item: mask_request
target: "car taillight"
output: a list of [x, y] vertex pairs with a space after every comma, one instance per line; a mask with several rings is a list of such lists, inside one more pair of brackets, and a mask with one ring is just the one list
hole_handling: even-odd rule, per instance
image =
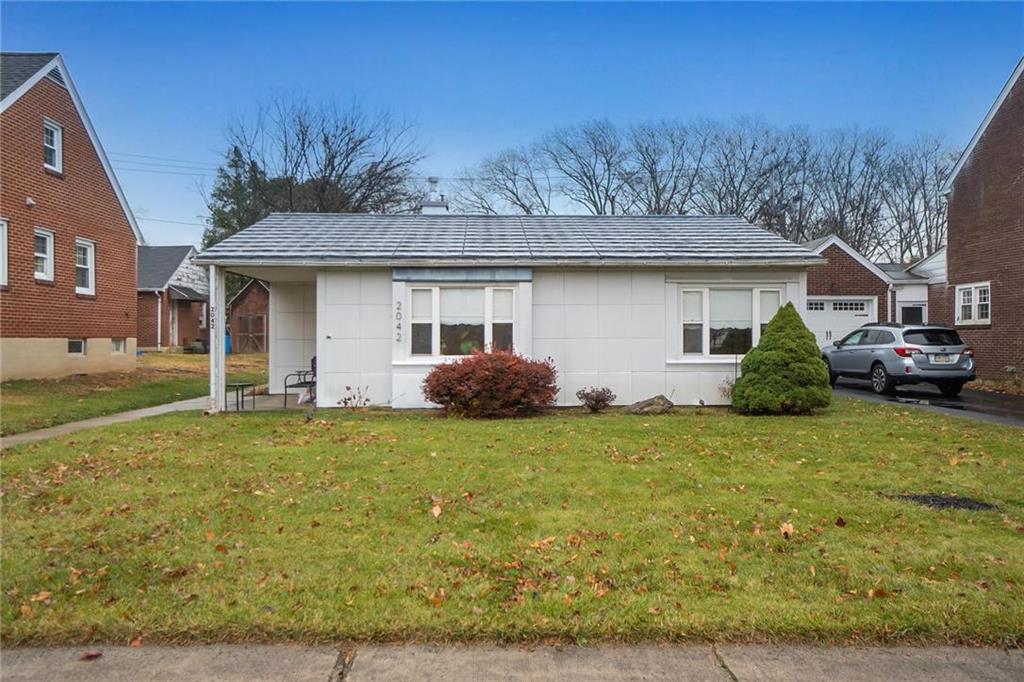
[[916, 354], [923, 354], [923, 352], [920, 348], [912, 347], [895, 347], [893, 349], [896, 354], [902, 357], [910, 357]]
[[965, 348], [962, 354], [968, 357], [974, 358], [974, 349], [970, 348]]

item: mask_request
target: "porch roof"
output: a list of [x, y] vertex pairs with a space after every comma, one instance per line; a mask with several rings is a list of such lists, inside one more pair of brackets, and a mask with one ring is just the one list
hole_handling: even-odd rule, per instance
[[196, 264], [235, 265], [365, 265], [568, 264], [687, 264], [812, 265], [825, 262], [808, 249], [733, 216], [497, 216], [475, 215], [407, 215], [275, 213], [197, 255]]

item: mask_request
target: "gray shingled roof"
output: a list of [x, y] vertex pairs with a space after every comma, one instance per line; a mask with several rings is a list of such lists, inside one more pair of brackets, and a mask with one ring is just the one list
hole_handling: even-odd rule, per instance
[[57, 56], [57, 53], [15, 53], [5, 52], [0, 54], [0, 99], [5, 98]]
[[732, 216], [522, 216], [325, 214], [275, 213], [199, 254], [196, 262], [229, 264], [260, 263], [304, 263], [315, 262], [400, 264], [414, 262], [560, 263], [669, 262], [819, 262], [819, 258], [803, 247]]
[[909, 266], [897, 263], [875, 263], [878, 267], [894, 280], [921, 280], [925, 279], [918, 275], [911, 273], [906, 270]]
[[177, 269], [185, 259], [193, 247], [189, 245], [179, 246], [145, 246], [139, 245], [138, 250], [137, 281], [137, 288], [147, 290], [161, 290], [165, 288]]

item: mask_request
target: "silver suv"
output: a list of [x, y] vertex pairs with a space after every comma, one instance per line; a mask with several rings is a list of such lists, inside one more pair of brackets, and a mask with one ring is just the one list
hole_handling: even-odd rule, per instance
[[974, 351], [966, 346], [956, 331], [946, 327], [876, 323], [865, 325], [842, 339], [822, 348], [823, 358], [829, 369], [830, 381], [833, 385], [838, 377], [850, 377], [870, 380], [875, 393], [890, 393], [896, 385], [927, 382], [936, 385], [946, 397], [959, 395], [965, 383], [975, 379]]

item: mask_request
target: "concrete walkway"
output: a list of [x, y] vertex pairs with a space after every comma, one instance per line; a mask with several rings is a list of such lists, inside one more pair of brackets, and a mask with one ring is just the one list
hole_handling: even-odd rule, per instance
[[83, 430], [113, 424], [128, 422], [152, 416], [182, 411], [203, 410], [207, 408], [209, 404], [208, 398], [204, 396], [160, 405], [73, 422], [33, 431], [3, 437], [0, 441], [0, 449], [60, 436], [68, 435]]
[[[488, 645], [443, 646], [425, 645], [369, 645], [342, 652], [330, 647], [239, 645], [211, 645], [183, 647], [145, 646], [138, 648], [104, 647], [13, 648], [0, 652], [0, 678], [6, 682], [67, 679], [79, 682], [124, 682], [137, 680], [255, 682], [282, 680], [328, 682], [475, 680], [586, 682], [637, 680], [661, 680], [713, 682], [748, 681], [897, 680], [901, 682], [1018, 681], [1024, 678], [1024, 651], [946, 647], [925, 648], [899, 647], [890, 648], [753, 645], [664, 645], [572, 647], [500, 647]], [[101, 657], [88, 661], [78, 660], [88, 648], [103, 652]]]

